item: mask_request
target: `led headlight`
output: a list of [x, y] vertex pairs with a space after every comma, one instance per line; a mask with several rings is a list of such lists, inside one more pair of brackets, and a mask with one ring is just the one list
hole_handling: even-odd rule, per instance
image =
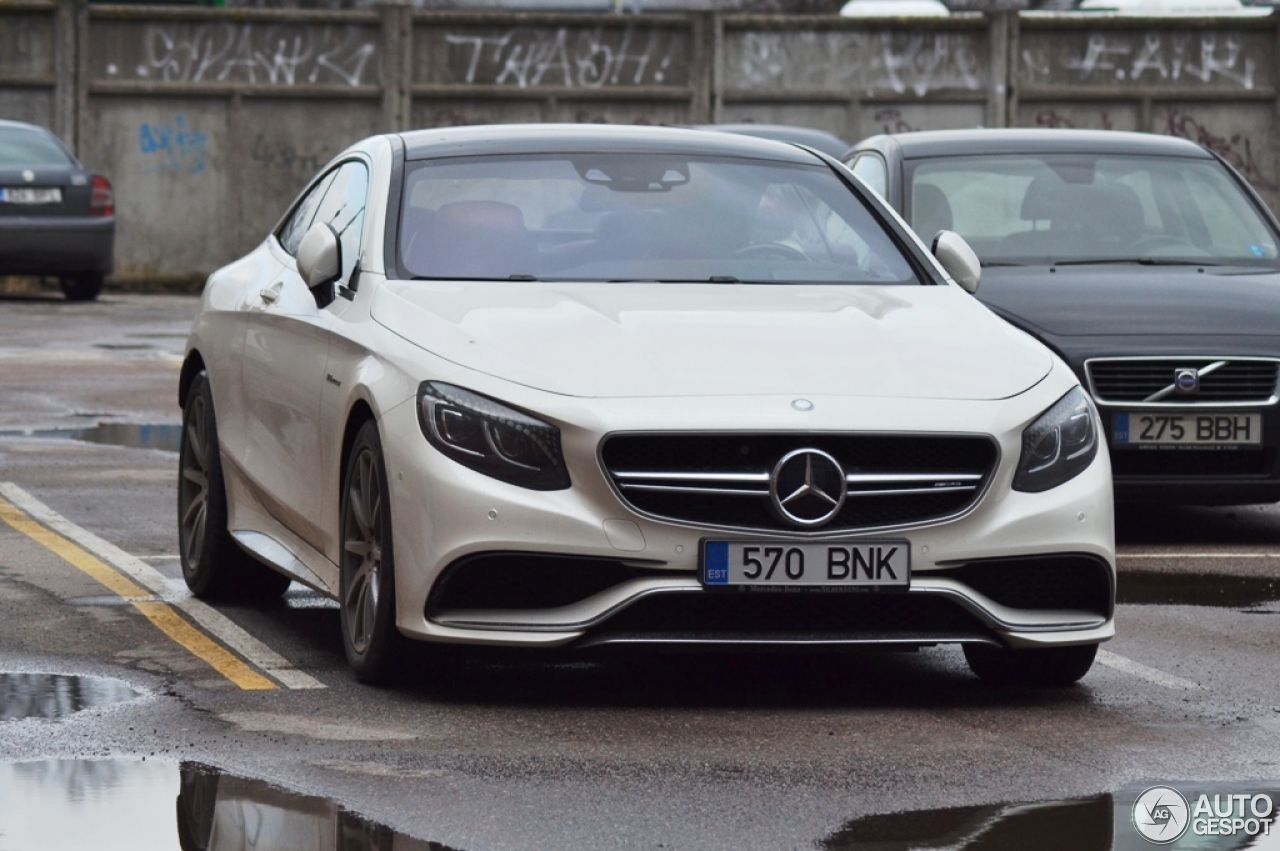
[[492, 399], [455, 386], [438, 382], [425, 382], [420, 385], [418, 395], [418, 417], [423, 433], [431, 444], [448, 457], [474, 470], [509, 483], [536, 490], [555, 490], [568, 488], [571, 482], [563, 460], [559, 431], [556, 427]]
[[1092, 463], [1098, 448], [1098, 420], [1092, 404], [1081, 388], [1076, 386], [1023, 431], [1022, 452], [1012, 486], [1015, 491], [1041, 492], [1055, 487], [1078, 475]]

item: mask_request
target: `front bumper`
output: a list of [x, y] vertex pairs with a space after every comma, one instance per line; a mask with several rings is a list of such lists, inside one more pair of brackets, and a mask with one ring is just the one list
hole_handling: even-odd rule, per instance
[[[832, 540], [906, 539], [912, 551], [912, 581], [908, 591], [892, 593], [738, 593], [704, 589], [698, 574], [702, 540], [752, 537], [788, 541], [788, 533], [740, 533], [644, 517], [624, 504], [601, 471], [595, 449], [607, 429], [595, 424], [562, 428], [573, 488], [540, 493], [508, 485], [463, 467], [436, 453], [421, 436], [412, 403], [394, 407], [382, 421], [392, 492], [398, 625], [402, 633], [420, 640], [498, 646], [586, 647], [604, 644], [691, 645], [912, 646], [970, 642], [1025, 647], [1097, 643], [1112, 637], [1115, 568], [1110, 469], [1105, 452], [1081, 475], [1050, 491], [1034, 494], [1014, 492], [1009, 487], [1020, 449], [1021, 429], [1045, 407], [1039, 395], [1015, 426], [998, 435], [1001, 458], [984, 496], [964, 515], [935, 523], [825, 537]], [[1094, 590], [1087, 604], [1068, 594], [1060, 607], [1042, 595], [1033, 603], [966, 578], [967, 565], [1041, 563], [1047, 558], [1083, 565]], [[706, 428], [730, 430], [752, 420], [733, 400], [717, 400], [691, 416]], [[898, 412], [899, 421], [866, 422], [867, 412], [841, 411], [838, 400], [817, 400], [834, 423], [859, 421], [872, 430], [903, 430], [901, 423], [923, 421], [918, 411]], [[937, 421], [961, 424], [974, 433], [994, 431], [981, 406], [954, 403]], [[581, 593], [563, 589], [529, 594], [502, 592], [521, 564], [535, 563], [522, 577], [533, 588], [557, 588], [586, 575]], [[617, 402], [617, 408], [636, 408], [607, 419], [645, 427], [641, 400]], [[458, 595], [456, 577], [477, 564], [499, 565]]]

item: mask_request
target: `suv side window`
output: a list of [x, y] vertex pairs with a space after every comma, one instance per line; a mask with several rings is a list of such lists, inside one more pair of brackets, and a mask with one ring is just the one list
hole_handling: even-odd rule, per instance
[[850, 165], [851, 169], [856, 176], [883, 198], [887, 191], [887, 167], [884, 161], [878, 154], [870, 153], [863, 153], [856, 156]]

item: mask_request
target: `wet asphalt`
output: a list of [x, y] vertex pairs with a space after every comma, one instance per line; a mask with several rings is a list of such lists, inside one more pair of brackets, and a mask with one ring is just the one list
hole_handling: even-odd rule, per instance
[[[248, 802], [287, 838], [287, 825], [367, 848], [539, 849], [919, 847], [924, 840], [877, 834], [875, 815], [946, 808], [940, 821], [917, 814], [907, 822], [963, 831], [956, 823], [1006, 824], [1032, 801], [1104, 801], [1096, 811], [1125, 812], [1134, 789], [1152, 783], [1280, 785], [1280, 590], [1280, 511], [1273, 507], [1181, 509], [1129, 506], [1118, 512], [1121, 575], [1117, 638], [1080, 686], [1063, 690], [989, 690], [969, 676], [959, 653], [949, 648], [897, 654], [542, 657], [528, 654], [469, 656], [443, 675], [415, 656], [403, 683], [382, 690], [360, 686], [346, 673], [333, 605], [295, 585], [282, 606], [219, 610], [326, 688], [244, 692], [161, 633], [131, 607], [59, 556], [4, 523], [0, 528], [0, 702], [0, 803], [22, 788], [51, 803], [87, 784], [145, 792], [157, 832], [137, 819], [98, 829], [91, 814], [52, 806], [7, 812], [9, 834], [53, 848], [54, 824], [92, 826], [97, 848], [198, 847], [205, 828], [231, 838]], [[0, 297], [0, 475], [64, 517], [160, 571], [181, 597], [174, 528], [176, 455], [129, 426], [177, 426], [176, 385], [183, 339], [197, 305], [192, 297], [107, 295], [94, 304], [68, 304], [55, 297]], [[72, 698], [67, 684], [105, 683], [112, 700]], [[86, 432], [115, 435], [105, 443], [83, 439]], [[1127, 828], [1115, 815], [1113, 845]]]

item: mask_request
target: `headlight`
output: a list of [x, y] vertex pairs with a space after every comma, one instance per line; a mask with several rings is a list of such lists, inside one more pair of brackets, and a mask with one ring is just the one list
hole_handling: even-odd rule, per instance
[[559, 429], [554, 426], [489, 398], [452, 385], [436, 382], [425, 382], [420, 385], [418, 395], [418, 415], [421, 428], [428, 441], [445, 455], [469, 468], [509, 483], [536, 490], [555, 490], [568, 488], [571, 482], [562, 457]]
[[1098, 445], [1097, 417], [1092, 404], [1081, 388], [1076, 386], [1023, 431], [1021, 458], [1011, 486], [1014, 490], [1026, 492], [1042, 492], [1058, 486], [1079, 474], [1091, 464], [1097, 453]]

